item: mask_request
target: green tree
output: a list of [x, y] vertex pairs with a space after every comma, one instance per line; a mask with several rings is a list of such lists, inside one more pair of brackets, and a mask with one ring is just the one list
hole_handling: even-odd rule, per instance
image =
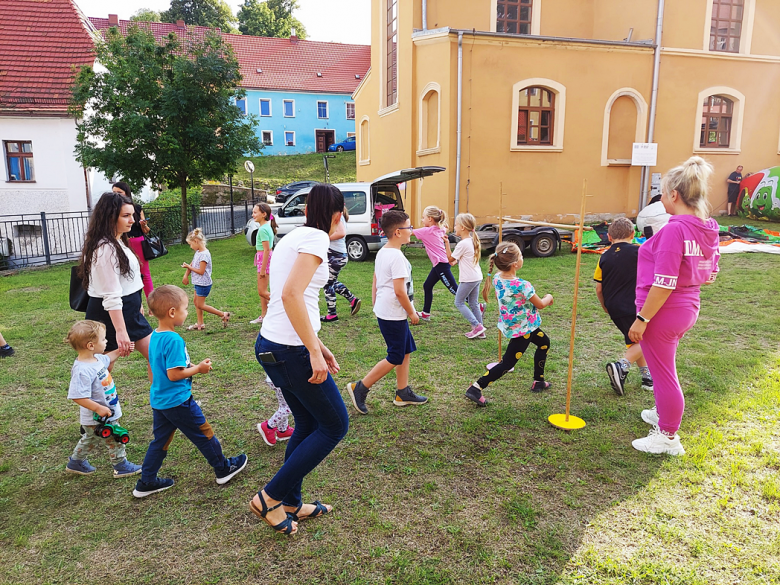
[[237, 32], [233, 24], [236, 19], [231, 10], [224, 0], [171, 0], [170, 9], [161, 13], [162, 22], [174, 23], [178, 20], [183, 20], [186, 24], [214, 28], [219, 28], [224, 32]]
[[160, 13], [151, 9], [146, 8], [142, 8], [137, 11], [130, 17], [130, 21], [161, 22], [161, 17]]
[[298, 38], [306, 39], [306, 30], [302, 23], [291, 14], [298, 8], [297, 0], [245, 0], [238, 13], [239, 30], [242, 34], [255, 36], [278, 37], [282, 38], [289, 37], [294, 28]]
[[255, 133], [257, 121], [253, 116], [245, 117], [233, 101], [245, 97], [245, 91], [238, 89], [241, 79], [238, 63], [229, 47], [216, 32], [203, 39], [170, 35], [158, 44], [152, 34], [133, 25], [124, 38], [116, 27], [107, 31], [105, 41], [96, 44], [97, 61], [106, 69], [98, 71], [86, 66], [80, 70], [74, 83], [71, 113], [77, 120], [76, 159], [85, 166], [96, 168], [108, 176], [118, 174], [136, 187], [147, 181], [181, 189], [182, 243], [188, 231], [187, 188], [236, 171], [237, 160], [243, 155], [257, 153], [262, 147]]

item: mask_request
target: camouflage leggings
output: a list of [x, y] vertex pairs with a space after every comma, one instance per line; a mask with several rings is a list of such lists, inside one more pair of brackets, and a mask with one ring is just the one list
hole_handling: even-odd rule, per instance
[[94, 434], [95, 425], [82, 425], [84, 431], [72, 454], [72, 459], [81, 461], [87, 460], [102, 443], [108, 448], [109, 458], [113, 466], [123, 463], [126, 459], [125, 445], [118, 442], [112, 437], [105, 439]]
[[275, 391], [278, 403], [278, 408], [272, 416], [268, 420], [268, 427], [277, 429], [280, 432], [285, 432], [288, 427], [288, 421], [291, 411], [284, 398], [281, 389], [275, 386], [274, 384], [268, 376], [266, 376], [265, 383]]

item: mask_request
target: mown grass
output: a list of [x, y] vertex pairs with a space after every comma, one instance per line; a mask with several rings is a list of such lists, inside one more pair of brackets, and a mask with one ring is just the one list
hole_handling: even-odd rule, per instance
[[[257, 186], [268, 189], [274, 189], [282, 185], [296, 181], [307, 180], [325, 181], [325, 171], [322, 154], [316, 154], [246, 157], [255, 164], [254, 178]], [[330, 183], [354, 182], [356, 175], [356, 155], [354, 151], [338, 153], [327, 153], [335, 158], [328, 158]], [[244, 169], [242, 162], [234, 178], [236, 182], [240, 180], [249, 185], [250, 174]]]
[[[61, 340], [77, 315], [67, 308], [67, 265], [0, 278], [0, 329], [18, 353], [0, 366], [0, 583], [240, 583], [435, 584], [454, 583], [585, 584], [687, 584], [776, 583], [780, 570], [780, 433], [780, 361], [778, 354], [780, 258], [760, 254], [724, 256], [718, 284], [704, 289], [700, 320], [682, 343], [677, 361], [688, 404], [680, 433], [688, 454], [681, 458], [655, 457], [633, 451], [629, 441], [648, 432], [638, 413], [652, 404], [652, 395], [640, 390], [636, 371], [629, 376], [627, 397], [617, 398], [609, 387], [603, 364], [621, 354], [621, 336], [600, 309], [589, 278], [597, 257], [584, 255], [575, 359], [572, 412], [588, 421], [586, 429], [568, 434], [550, 427], [546, 416], [563, 410], [575, 256], [565, 252], [548, 259], [527, 258], [522, 274], [542, 293], [552, 292], [557, 302], [542, 314], [552, 344], [547, 373], [554, 389], [541, 395], [530, 393], [532, 363], [521, 359], [515, 372], [490, 388], [491, 407], [478, 410], [461, 395], [497, 353], [495, 333], [486, 341], [468, 341], [462, 335], [467, 328], [444, 288], [436, 289], [433, 322], [413, 329], [419, 349], [412, 359], [412, 387], [432, 399], [426, 406], [402, 409], [392, 406], [392, 379], [377, 385], [368, 400], [370, 416], [351, 415], [349, 435], [304, 484], [306, 497], [335, 504], [331, 517], [303, 523], [294, 539], [277, 536], [248, 512], [247, 502], [283, 462], [283, 449], [265, 447], [254, 426], [275, 410], [275, 396], [260, 383], [263, 374], [252, 353], [257, 328], [248, 324], [258, 311], [252, 250], [240, 236], [210, 244], [215, 263], [212, 303], [236, 313], [228, 330], [207, 315], [207, 333], [184, 332], [193, 361], [212, 357], [215, 371], [195, 380], [194, 391], [228, 453], [248, 452], [249, 468], [224, 487], [217, 486], [201, 455], [181, 436], [174, 441], [162, 471], [177, 480], [173, 489], [139, 501], [131, 496], [133, 480], [113, 480], [107, 456], [92, 459], [99, 472], [87, 477], [67, 475], [63, 468], [78, 437], [77, 409], [66, 398], [73, 353]], [[340, 300], [341, 321], [323, 329], [321, 337], [341, 361], [340, 387], [360, 376], [383, 355], [383, 344], [368, 305], [354, 318]], [[118, 362], [115, 377], [131, 438], [129, 458], [141, 462], [152, 431], [144, 362], [137, 356]], [[151, 264], [156, 284], [181, 282], [181, 262], [192, 257], [189, 248], [174, 245], [169, 255]], [[372, 263], [349, 263], [340, 279], [365, 299], [369, 299]], [[419, 289], [430, 265], [422, 249], [407, 250]]]

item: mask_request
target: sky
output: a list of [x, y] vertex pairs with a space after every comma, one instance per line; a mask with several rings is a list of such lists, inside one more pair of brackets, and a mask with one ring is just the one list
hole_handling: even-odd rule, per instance
[[[306, 26], [309, 40], [358, 44], [370, 44], [370, 0], [298, 0], [300, 8], [293, 14]], [[87, 17], [107, 17], [109, 13], [118, 15], [120, 19], [127, 19], [140, 8], [147, 8], [159, 11], [167, 10], [171, 0], [74, 0]], [[236, 14], [244, 0], [226, 0]]]

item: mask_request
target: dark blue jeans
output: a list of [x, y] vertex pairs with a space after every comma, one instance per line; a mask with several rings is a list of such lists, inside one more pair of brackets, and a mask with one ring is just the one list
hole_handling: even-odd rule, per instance
[[287, 506], [297, 506], [302, 503], [301, 494], [302, 481], [335, 447], [347, 433], [349, 423], [347, 411], [338, 388], [330, 375], [323, 384], [312, 384], [307, 381], [312, 375], [309, 353], [305, 346], [290, 346], [274, 343], [259, 335], [254, 348], [260, 362], [259, 354], [269, 352], [273, 354], [276, 363], [260, 363], [275, 385], [280, 388], [295, 419], [294, 432], [287, 444], [284, 463], [264, 489], [270, 498], [282, 501]]
[[221, 446], [210, 425], [195, 400], [191, 397], [179, 406], [167, 409], [153, 409], [153, 432], [154, 438], [150, 444], [143, 462], [141, 480], [148, 483], [154, 480], [166, 456], [176, 430], [180, 430], [200, 451], [216, 472], [225, 469], [227, 461], [222, 452]]

